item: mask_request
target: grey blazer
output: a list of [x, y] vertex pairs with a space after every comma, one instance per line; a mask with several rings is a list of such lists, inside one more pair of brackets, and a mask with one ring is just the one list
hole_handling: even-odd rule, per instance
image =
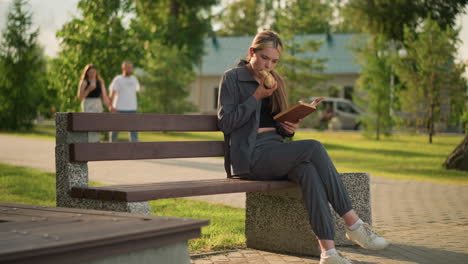
[[[218, 125], [220, 129], [224, 133], [225, 145], [225, 167], [228, 177], [231, 177], [231, 166], [234, 175], [246, 175], [250, 173], [250, 164], [251, 158], [255, 144], [260, 118], [261, 104], [262, 100], [257, 100], [253, 95], [259, 85], [248, 70], [246, 61], [242, 60], [236, 67], [225, 72], [219, 84], [218, 115]], [[278, 122], [276, 126], [278, 133], [284, 137], [290, 137], [295, 134], [288, 134]]]
[[230, 167], [232, 164], [232, 170], [235, 175], [242, 175], [250, 173], [250, 161], [256, 138], [259, 123], [261, 104], [261, 100], [257, 101], [253, 95], [258, 86], [258, 82], [253, 77], [246, 66], [246, 61], [241, 61], [238, 66], [225, 72], [219, 84], [218, 117], [218, 123], [220, 130], [224, 132], [226, 149], [225, 158], [225, 168], [230, 178]]

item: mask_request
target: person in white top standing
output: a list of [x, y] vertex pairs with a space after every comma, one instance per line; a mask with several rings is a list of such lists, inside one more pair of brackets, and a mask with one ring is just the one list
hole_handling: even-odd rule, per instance
[[[133, 71], [133, 66], [132, 62], [128, 61], [124, 61], [122, 64], [122, 74], [115, 77], [110, 85], [110, 100], [112, 103], [109, 110], [110, 112], [127, 113], [137, 113], [137, 93], [140, 89], [140, 85], [138, 79], [132, 75]], [[130, 142], [138, 142], [138, 136], [137, 132], [133, 131], [130, 134]], [[111, 132], [111, 142], [118, 142], [118, 132]]]

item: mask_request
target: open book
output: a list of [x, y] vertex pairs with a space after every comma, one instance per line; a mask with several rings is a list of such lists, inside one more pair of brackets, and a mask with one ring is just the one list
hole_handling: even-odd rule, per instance
[[296, 123], [301, 119], [302, 119], [311, 113], [316, 111], [316, 105], [325, 99], [322, 97], [320, 97], [316, 99], [311, 103], [305, 103], [300, 101], [297, 103], [289, 107], [285, 110], [281, 112], [274, 116], [274, 119], [279, 122], [290, 121], [288, 122]]

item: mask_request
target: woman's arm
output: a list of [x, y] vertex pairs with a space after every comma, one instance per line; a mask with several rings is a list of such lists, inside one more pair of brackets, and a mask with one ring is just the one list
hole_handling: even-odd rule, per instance
[[99, 80], [101, 84], [102, 98], [106, 106], [109, 107], [111, 105], [110, 98], [108, 97], [104, 82], [103, 80]]
[[277, 132], [284, 137], [291, 137], [295, 135], [295, 131], [296, 131], [299, 125], [300, 121], [302, 121], [302, 119], [301, 119], [296, 123], [292, 123], [287, 121], [283, 122], [278, 122], [277, 128]]
[[110, 103], [108, 107], [110, 113], [111, 112], [117, 112], [115, 108], [113, 106], [114, 99], [117, 95], [118, 91], [116, 90], [110, 90], [110, 97], [109, 99]]
[[85, 80], [82, 80], [79, 85], [78, 90], [78, 97], [81, 101], [84, 100], [89, 93], [90, 92], [89, 89], [84, 89], [86, 88], [86, 84], [87, 84]]
[[220, 85], [220, 89], [218, 115], [218, 124], [221, 130], [226, 134], [230, 134], [234, 130], [242, 126], [251, 118], [257, 107], [257, 99], [252, 95], [247, 98], [244, 102], [237, 103], [239, 99], [239, 91], [235, 91], [238, 89], [237, 84], [232, 72], [229, 72], [224, 75]]

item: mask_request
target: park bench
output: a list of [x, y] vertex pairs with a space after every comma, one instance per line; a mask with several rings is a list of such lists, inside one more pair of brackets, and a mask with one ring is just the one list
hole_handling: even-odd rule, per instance
[[[288, 181], [255, 181], [226, 178], [225, 174], [220, 174], [219, 179], [194, 179], [176, 182], [158, 182], [147, 184], [99, 186], [89, 186], [87, 161], [96, 161], [212, 157], [224, 156], [224, 141], [130, 142], [102, 143], [89, 141], [93, 133], [117, 131], [218, 131], [216, 115], [129, 114], [119, 113], [56, 113], [56, 148], [57, 206], [118, 211], [149, 214], [150, 210], [147, 201], [168, 198], [246, 192], [246, 229], [247, 247], [298, 254], [319, 255], [318, 245], [308, 223], [308, 217], [302, 202], [300, 189], [295, 183]], [[369, 179], [368, 173], [343, 173], [342, 179], [349, 192], [355, 208], [364, 221], [371, 222]], [[336, 244], [341, 245], [351, 244], [344, 237], [344, 226], [340, 218], [337, 224]], [[155, 171], [155, 179], [159, 173]]]

